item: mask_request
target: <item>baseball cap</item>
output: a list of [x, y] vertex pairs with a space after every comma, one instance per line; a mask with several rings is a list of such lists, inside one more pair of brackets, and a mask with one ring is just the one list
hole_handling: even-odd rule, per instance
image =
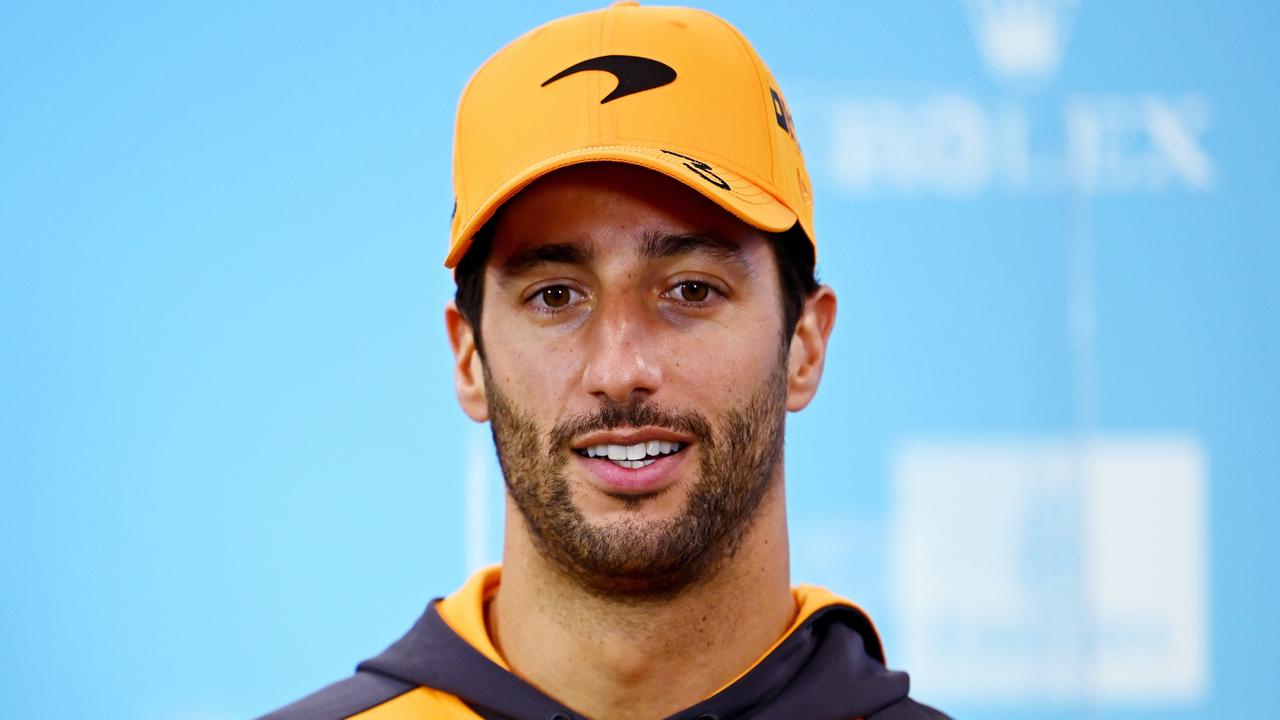
[[629, 163], [660, 172], [691, 187], [743, 221], [765, 232], [783, 232], [798, 223], [811, 242], [815, 241], [810, 184], [790, 113], [771, 72], [740, 32], [712, 13], [689, 8], [642, 6], [635, 2], [618, 2], [605, 9], [560, 18], [531, 31], [499, 50], [474, 73], [459, 101], [454, 148], [453, 180], [456, 200], [446, 267], [455, 267], [469, 247], [473, 236], [506, 200], [543, 175], [568, 165], [600, 161]]

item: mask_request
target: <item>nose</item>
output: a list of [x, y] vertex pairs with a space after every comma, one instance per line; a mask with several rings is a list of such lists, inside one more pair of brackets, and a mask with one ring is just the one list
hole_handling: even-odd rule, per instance
[[608, 398], [624, 404], [635, 396], [646, 397], [656, 393], [662, 383], [663, 374], [656, 334], [653, 327], [647, 322], [641, 300], [629, 298], [614, 297], [603, 301], [594, 309], [585, 341], [587, 357], [583, 372], [582, 383], [585, 391], [601, 399]]

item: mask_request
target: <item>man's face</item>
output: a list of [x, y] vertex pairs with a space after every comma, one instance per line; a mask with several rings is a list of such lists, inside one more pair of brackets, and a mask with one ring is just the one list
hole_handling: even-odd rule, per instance
[[570, 167], [542, 178], [507, 203], [495, 221], [492, 251], [486, 270], [482, 321], [484, 395], [508, 490], [538, 550], [585, 587], [604, 595], [671, 594], [709, 575], [746, 527], [769, 487], [780, 477], [787, 390], [787, 350], [775, 260], [768, 239], [687, 187], [650, 171], [614, 163]]

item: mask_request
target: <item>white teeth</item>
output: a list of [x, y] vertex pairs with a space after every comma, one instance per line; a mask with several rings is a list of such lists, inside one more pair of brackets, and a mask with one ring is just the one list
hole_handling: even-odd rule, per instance
[[657, 460], [654, 459], [646, 459], [642, 460], [628, 460], [616, 461], [616, 464], [629, 469], [634, 469], [644, 467], [651, 464]]
[[680, 451], [682, 443], [656, 440], [651, 440], [630, 445], [610, 444], [597, 444], [581, 450], [587, 457], [596, 458], [607, 458], [624, 467], [642, 467], [650, 463], [658, 457]]

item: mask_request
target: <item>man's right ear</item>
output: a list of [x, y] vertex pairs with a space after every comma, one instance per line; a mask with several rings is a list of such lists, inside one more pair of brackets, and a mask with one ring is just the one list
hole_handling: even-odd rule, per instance
[[458, 310], [454, 302], [448, 302], [445, 311], [445, 321], [450, 343], [455, 357], [455, 390], [460, 406], [467, 415], [476, 422], [486, 422], [489, 418], [483, 361], [476, 347], [474, 329]]

